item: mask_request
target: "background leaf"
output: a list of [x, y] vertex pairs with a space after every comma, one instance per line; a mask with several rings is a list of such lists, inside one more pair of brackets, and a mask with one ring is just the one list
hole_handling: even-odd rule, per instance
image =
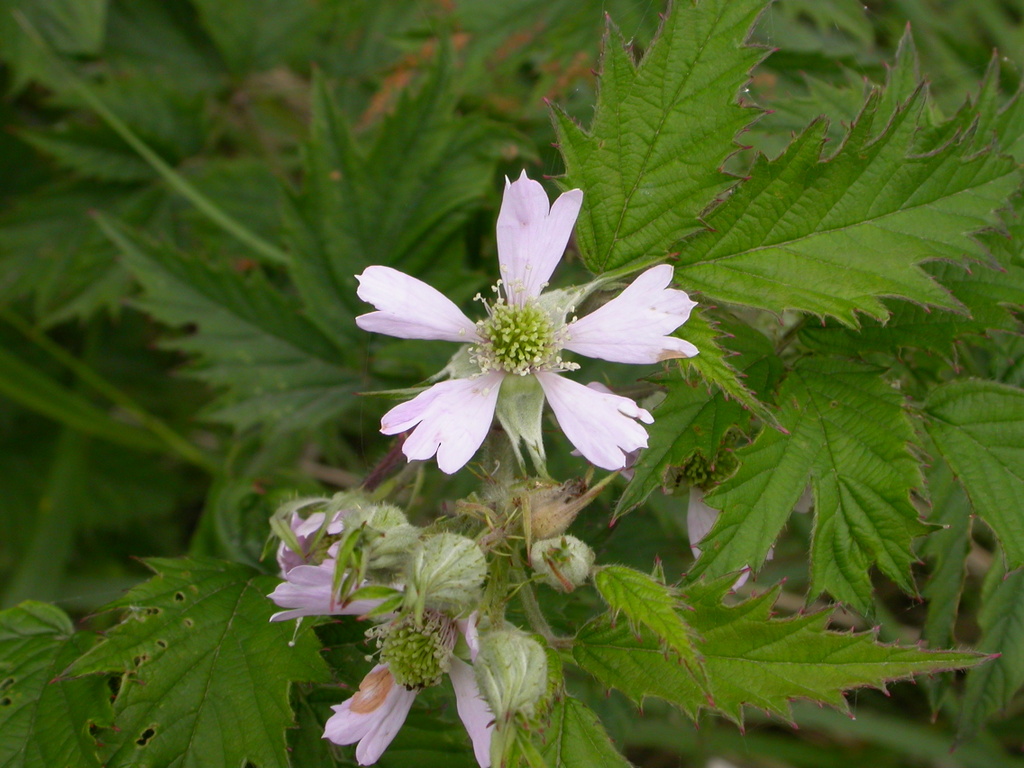
[[241, 764], [248, 760], [261, 768], [288, 768], [284, 731], [294, 720], [287, 696], [292, 681], [321, 681], [327, 676], [314, 635], [308, 629], [297, 634], [292, 623], [270, 623], [273, 604], [265, 597], [278, 582], [246, 567], [208, 559], [195, 558], [178, 560], [154, 559], [148, 563], [158, 574], [110, 606], [127, 610], [125, 620], [106, 635], [106, 640], [76, 662], [68, 672], [75, 675], [103, 672], [124, 674], [114, 706], [114, 731], [104, 735], [104, 765], [111, 768], [144, 764], [198, 768]]

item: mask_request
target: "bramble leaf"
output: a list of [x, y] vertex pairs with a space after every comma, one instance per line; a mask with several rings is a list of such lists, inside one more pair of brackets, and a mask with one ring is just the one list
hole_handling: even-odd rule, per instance
[[[737, 323], [728, 327], [736, 334], [728, 334], [734, 357], [727, 360], [724, 355], [709, 365], [723, 371], [721, 377], [710, 378], [700, 369], [706, 380], [720, 383], [721, 390], [710, 392], [704, 387], [679, 379], [660, 381], [667, 389], [666, 398], [654, 410], [655, 421], [649, 428], [649, 445], [641, 454], [633, 468], [634, 475], [617, 505], [616, 518], [642, 503], [659, 486], [671, 491], [671, 468], [680, 467], [698, 451], [708, 462], [713, 462], [723, 440], [730, 429], [744, 430], [751, 415], [742, 407], [752, 402], [758, 404], [757, 414], [774, 417], [754, 394], [766, 391], [779, 376], [781, 365], [766, 337]], [[700, 343], [701, 354], [692, 360], [704, 359], [708, 348]], [[736, 396], [736, 386], [747, 394], [741, 401]]]
[[744, 706], [753, 706], [790, 720], [790, 701], [801, 697], [846, 711], [843, 691], [862, 686], [882, 687], [886, 681], [978, 664], [986, 659], [978, 654], [948, 651], [938, 652], [878, 644], [873, 634], [838, 633], [827, 629], [827, 612], [772, 619], [778, 588], [735, 605], [724, 605], [721, 598], [732, 587], [732, 576], [709, 584], [699, 583], [686, 592], [690, 622], [698, 634], [697, 648], [703, 659], [711, 696], [706, 695], [681, 665], [665, 655], [660, 642], [645, 630], [638, 637], [625, 626], [613, 626], [606, 616], [599, 616], [580, 629], [572, 652], [576, 663], [606, 685], [620, 690], [639, 705], [648, 696], [656, 696], [673, 704], [694, 718], [704, 709], [717, 711], [742, 723]]
[[873, 595], [869, 571], [874, 564], [908, 592], [915, 592], [910, 567], [915, 558], [910, 546], [913, 538], [927, 531], [910, 500], [910, 490], [922, 484], [917, 463], [907, 448], [914, 436], [898, 392], [880, 378], [878, 369], [854, 362], [811, 358], [800, 361], [780, 388], [780, 423], [789, 433], [766, 427], [752, 444], [735, 452], [741, 468], [705, 498], [707, 503], [724, 511], [700, 547], [704, 551], [691, 573], [718, 576], [750, 566], [758, 568], [809, 482], [813, 485], [815, 524], [811, 555], [811, 593], [825, 591], [867, 613]]
[[941, 385], [930, 392], [925, 404], [926, 428], [937, 448], [962, 483], [976, 513], [988, 523], [1001, 541], [1010, 570], [1024, 565], [1024, 520], [1019, 513], [1024, 507], [1024, 391], [995, 382], [975, 380], [961, 380]]
[[278, 582], [247, 567], [205, 558], [155, 559], [146, 561], [158, 574], [109, 606], [127, 610], [123, 622], [107, 633], [105, 640], [71, 666], [69, 674], [124, 673], [114, 707], [114, 731], [105, 735], [104, 765], [109, 767], [155, 765], [171, 768], [207, 768], [251, 762], [260, 768], [288, 768], [284, 732], [294, 721], [287, 694], [292, 681], [323, 681], [327, 675], [315, 636], [309, 628], [296, 634], [293, 623], [270, 623], [274, 605], [265, 597]]
[[702, 226], [697, 216], [733, 181], [718, 168], [737, 148], [733, 138], [759, 114], [741, 106], [735, 101], [751, 70], [765, 55], [764, 50], [744, 45], [749, 31], [765, 4], [762, 0], [704, 0], [698, 3], [676, 2], [669, 10], [656, 37], [639, 63], [635, 63], [618, 30], [610, 25], [605, 37], [596, 114], [587, 131], [559, 109], [553, 114], [566, 170], [562, 186], [586, 190], [576, 230], [576, 239], [586, 266], [599, 273], [629, 265], [637, 267], [664, 258], [673, 243]]
[[594, 584], [614, 615], [622, 613], [632, 628], [645, 627], [667, 647], [677, 653], [690, 673], [700, 678], [700, 657], [695, 653], [693, 632], [677, 611], [681, 605], [677, 591], [641, 572], [622, 566], [606, 566], [598, 569], [593, 578]]
[[746, 181], [738, 185], [726, 201], [704, 218], [711, 231], [698, 233], [682, 243], [677, 266], [678, 280], [714, 299], [776, 311], [795, 309], [835, 318], [849, 326], [857, 325], [856, 311], [883, 321], [889, 313], [880, 298], [889, 295], [957, 311], [957, 302], [918, 266], [921, 261], [943, 258], [959, 260], [965, 254], [982, 255], [972, 233], [996, 222], [994, 215], [1020, 182], [1015, 162], [990, 150], [978, 152], [971, 134], [959, 134], [937, 150], [920, 153], [915, 143], [926, 99], [921, 87], [890, 119], [880, 109], [882, 95], [874, 90], [838, 151], [823, 158], [826, 121], [814, 123], [774, 162], [759, 156]]
[[549, 768], [591, 768], [597, 766], [612, 768], [628, 768], [631, 764], [616, 750], [596, 714], [576, 698], [566, 695], [554, 705], [553, 710], [548, 719], [548, 725], [543, 733], [544, 743], [541, 752]]
[[75, 632], [71, 622], [63, 611], [52, 605], [29, 601], [0, 613], [0, 764], [7, 768], [52, 768], [65, 765], [83, 768], [99, 768], [98, 746], [89, 728], [110, 726], [112, 714], [106, 681], [99, 678], [73, 680], [62, 677], [61, 672], [95, 642], [95, 635]]

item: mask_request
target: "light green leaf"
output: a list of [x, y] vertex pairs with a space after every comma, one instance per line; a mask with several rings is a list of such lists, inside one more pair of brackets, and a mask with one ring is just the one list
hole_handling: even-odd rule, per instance
[[677, 609], [682, 607], [677, 591], [641, 572], [622, 566], [606, 566], [598, 569], [593, 578], [594, 584], [614, 615], [623, 614], [632, 628], [645, 627], [668, 648], [676, 652], [691, 674], [699, 679], [701, 666], [699, 657], [694, 648], [693, 631], [682, 618]]
[[827, 630], [827, 612], [773, 619], [773, 605], [779, 588], [732, 606], [720, 602], [734, 580], [731, 576], [716, 583], [695, 585], [685, 596], [692, 609], [688, 618], [700, 637], [696, 645], [703, 659], [711, 696], [704, 694], [677, 661], [666, 657], [659, 641], [645, 630], [638, 637], [628, 627], [612, 625], [606, 616], [594, 619], [579, 631], [572, 653], [577, 664], [607, 686], [617, 688], [640, 705], [648, 695], [665, 699], [695, 718], [702, 709], [715, 710], [741, 723], [745, 704], [790, 720], [790, 700], [804, 698], [846, 711], [845, 690], [865, 686], [881, 687], [886, 682], [918, 674], [975, 665], [986, 659], [976, 654], [947, 651], [935, 652], [878, 644], [872, 634], [837, 633]]
[[566, 695], [556, 702], [548, 719], [548, 724], [543, 733], [544, 742], [541, 752], [549, 768], [627, 768], [631, 765], [615, 748], [596, 714], [574, 697]]
[[114, 731], [104, 735], [104, 765], [110, 768], [144, 765], [190, 768], [219, 768], [251, 762], [260, 768], [288, 768], [284, 732], [294, 722], [288, 696], [292, 681], [323, 681], [327, 675], [315, 636], [309, 628], [294, 637], [295, 624], [269, 622], [274, 606], [266, 597], [278, 581], [243, 566], [202, 558], [174, 560], [156, 559], [146, 561], [158, 574], [110, 606], [127, 610], [124, 622], [108, 632], [105, 640], [73, 665], [68, 674], [124, 673], [114, 707]]
[[838, 152], [822, 159], [826, 122], [813, 123], [777, 160], [758, 159], [745, 182], [705, 219], [710, 229], [683, 242], [676, 267], [679, 280], [714, 299], [777, 311], [796, 309], [836, 318], [847, 325], [856, 326], [858, 310], [881, 321], [888, 315], [882, 296], [896, 296], [923, 303], [957, 310], [956, 301], [917, 266], [921, 261], [941, 258], [960, 260], [964, 254], [981, 255], [972, 233], [996, 222], [994, 215], [1020, 183], [1015, 162], [991, 151], [977, 152], [970, 135], [960, 135], [937, 150], [916, 155], [915, 141], [926, 99], [920, 88], [890, 120], [880, 112], [881, 94], [873, 92]]
[[1012, 569], [1024, 565], [1024, 520], [1020, 513], [1024, 506], [1024, 391], [994, 382], [974, 380], [961, 380], [941, 385], [930, 392], [925, 404], [926, 428], [941, 453], [963, 485], [974, 509], [993, 529], [1002, 544], [1008, 565]]
[[[692, 360], [713, 359], [701, 372], [707, 381], [721, 384], [718, 391], [710, 392], [704, 387], [679, 379], [660, 381], [667, 389], [666, 397], [654, 411], [654, 423], [648, 428], [649, 444], [633, 467], [633, 477], [619, 501], [616, 510], [616, 518], [640, 504], [659, 486], [671, 492], [672, 469], [680, 467], [697, 452], [709, 461], [713, 461], [727, 433], [733, 429], [744, 430], [751, 416], [741, 405], [757, 403], [759, 413], [764, 410], [766, 422], [775, 418], [753, 393], [766, 392], [779, 376], [781, 364], [767, 339], [747, 326], [736, 323], [726, 326], [731, 333], [725, 333], [730, 345], [731, 361], [727, 361], [724, 348], [706, 356], [708, 349], [705, 343], [698, 344], [702, 353]], [[721, 371], [710, 378], [704, 372], [709, 368]], [[740, 402], [736, 396], [737, 387], [745, 394]]]
[[744, 45], [749, 31], [765, 4], [762, 0], [705, 0], [673, 3], [656, 37], [638, 64], [621, 36], [611, 24], [605, 38], [596, 114], [589, 130], [584, 130], [560, 109], [554, 115], [559, 144], [567, 169], [561, 185], [585, 190], [583, 208], [576, 226], [576, 239], [586, 266], [596, 272], [639, 266], [664, 258], [675, 241], [703, 226], [697, 217], [732, 180], [720, 170], [721, 163], [736, 150], [734, 138], [758, 113], [740, 106], [735, 99], [752, 69], [764, 55], [763, 50]]
[[140, 305], [160, 320], [174, 327], [195, 323], [199, 331], [167, 344], [198, 357], [195, 376], [227, 392], [214, 403], [210, 418], [244, 429], [262, 423], [278, 434], [312, 427], [339, 414], [351, 405], [356, 383], [340, 349], [298, 310], [294, 304], [256, 271], [247, 277], [224, 270], [218, 270], [184, 254], [131, 233], [107, 219], [100, 218], [101, 227], [122, 251], [125, 264], [147, 291]]
[[994, 589], [986, 595], [978, 616], [982, 634], [978, 649], [1000, 655], [987, 664], [968, 673], [962, 711], [958, 724], [960, 739], [971, 737], [990, 715], [1006, 707], [1024, 682], [1024, 571], [1018, 570], [997, 583]]
[[916, 558], [911, 549], [912, 538], [927, 531], [910, 500], [910, 490], [921, 485], [918, 464], [907, 448], [914, 436], [899, 393], [880, 378], [878, 369], [854, 362], [810, 358], [800, 361], [779, 390], [780, 422], [788, 433], [767, 427], [752, 444], [736, 452], [741, 468], [704, 499], [712, 506], [725, 510], [701, 545], [703, 552], [692, 573], [717, 576], [751, 566], [758, 569], [808, 483], [813, 484], [815, 524], [811, 554], [811, 593], [826, 591], [866, 613], [870, 610], [872, 591], [870, 568], [875, 564], [907, 592], [915, 591], [909, 568]]
[[26, 602], [0, 613], [0, 764], [6, 768], [54, 768], [59, 765], [79, 768], [97, 768], [101, 765], [91, 727], [109, 727], [112, 715], [108, 688], [104, 679], [69, 680], [61, 676], [63, 670], [94, 643], [95, 635], [76, 634], [69, 618], [57, 607], [39, 602]]

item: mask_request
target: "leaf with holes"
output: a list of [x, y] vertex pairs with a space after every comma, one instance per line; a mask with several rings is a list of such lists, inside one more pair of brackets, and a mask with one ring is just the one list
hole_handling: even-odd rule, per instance
[[612, 625], [607, 616], [599, 616], [580, 629], [572, 651], [575, 662], [605, 685], [618, 689], [640, 705], [647, 696], [661, 697], [695, 718], [703, 709], [717, 711], [738, 722], [742, 722], [744, 705], [756, 707], [790, 720], [790, 701], [801, 697], [846, 711], [845, 690], [864, 686], [881, 687], [886, 682], [924, 673], [974, 666], [987, 658], [978, 654], [948, 651], [938, 652], [878, 644], [873, 634], [839, 633], [827, 630], [828, 612], [773, 619], [773, 606], [780, 588], [734, 605], [723, 605], [722, 598], [735, 580], [731, 577], [712, 583], [695, 585], [685, 593], [689, 605], [688, 620], [698, 634], [697, 649], [703, 658], [709, 692], [705, 693], [674, 659], [666, 658], [659, 640], [645, 629], [638, 637], [628, 627]]
[[699, 3], [677, 2], [670, 9], [656, 37], [640, 62], [635, 64], [619, 32], [610, 26], [605, 38], [596, 114], [589, 130], [585, 130], [559, 109], [553, 115], [566, 170], [562, 186], [586, 190], [575, 237], [586, 265], [597, 273], [664, 259], [672, 243], [703, 226], [697, 217], [732, 180], [718, 168], [737, 149], [733, 138], [759, 114], [738, 104], [735, 98], [765, 51], [745, 45], [747, 34], [765, 5], [764, 0], [703, 0]]
[[909, 568], [916, 558], [911, 549], [912, 539], [926, 531], [910, 499], [910, 490], [921, 485], [918, 464], [907, 447], [915, 439], [899, 393], [880, 378], [878, 368], [850, 361], [809, 358], [800, 361], [780, 388], [780, 422], [787, 432], [766, 428], [752, 444], [735, 452], [741, 468], [705, 498], [709, 505], [724, 510], [701, 545], [703, 552], [691, 573], [718, 576], [750, 566], [759, 567], [809, 482], [813, 485], [815, 524], [811, 553], [811, 593], [825, 591], [867, 613], [873, 596], [869, 569], [875, 564], [906, 591], [915, 592]]
[[99, 768], [98, 747], [91, 729], [110, 726], [112, 714], [106, 680], [99, 677], [75, 680], [62, 677], [63, 670], [96, 642], [95, 635], [75, 632], [70, 620], [63, 611], [52, 605], [29, 601], [0, 613], [0, 764], [6, 768], [53, 768], [57, 766], [79, 766], [83, 768]]
[[244, 566], [203, 558], [153, 559], [146, 562], [158, 574], [109, 606], [127, 611], [123, 622], [107, 633], [105, 640], [71, 666], [69, 674], [122, 673], [122, 681], [114, 706], [114, 729], [104, 736], [104, 767], [155, 766], [171, 768], [218, 768], [250, 762], [259, 768], [288, 768], [284, 731], [294, 723], [288, 692], [293, 681], [323, 681], [327, 675], [315, 635], [307, 628], [293, 638], [295, 624], [269, 622], [274, 607], [266, 596], [279, 581]]

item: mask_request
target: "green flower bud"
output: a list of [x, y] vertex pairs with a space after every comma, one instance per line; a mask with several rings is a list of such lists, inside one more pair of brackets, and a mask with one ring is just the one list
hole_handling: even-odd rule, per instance
[[532, 638], [520, 632], [512, 630], [502, 630], [489, 633], [480, 639], [480, 649], [473, 666], [479, 689], [499, 722], [506, 722], [516, 716], [527, 718], [534, 716], [538, 703], [546, 696], [548, 680], [547, 656], [542, 646]]
[[456, 613], [470, 607], [480, 599], [483, 583], [487, 573], [487, 564], [484, 554], [472, 539], [452, 533], [443, 533], [420, 539], [410, 556], [406, 571], [406, 604], [414, 608], [417, 616], [421, 616], [425, 608], [450, 611]]
[[595, 559], [593, 549], [572, 535], [565, 535], [559, 538], [553, 538], [534, 542], [530, 552], [531, 564], [535, 572], [543, 576], [544, 582], [555, 589], [568, 593], [587, 582]]

